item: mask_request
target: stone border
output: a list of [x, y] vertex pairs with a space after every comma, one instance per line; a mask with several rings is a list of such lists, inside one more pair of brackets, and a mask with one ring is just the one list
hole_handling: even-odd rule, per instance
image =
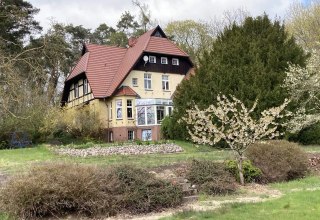
[[54, 148], [54, 151], [59, 154], [64, 155], [75, 156], [80, 157], [97, 156], [120, 155], [135, 155], [156, 154], [160, 154], [175, 153], [182, 152], [183, 148], [175, 144], [171, 143], [167, 144], [161, 144], [139, 145], [121, 146], [103, 147], [97, 146], [89, 148], [84, 149], [62, 148]]

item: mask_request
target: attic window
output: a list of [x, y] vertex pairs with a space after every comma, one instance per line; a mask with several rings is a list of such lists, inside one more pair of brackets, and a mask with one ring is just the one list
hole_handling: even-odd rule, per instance
[[175, 58], [173, 58], [172, 61], [172, 65], [177, 65], [178, 67], [179, 63], [179, 59]]
[[167, 57], [161, 57], [161, 64], [168, 64], [168, 60]]
[[156, 31], [154, 35], [156, 37], [163, 37], [159, 31]]
[[149, 56], [149, 62], [152, 63], [156, 63], [156, 57], [154, 56]]

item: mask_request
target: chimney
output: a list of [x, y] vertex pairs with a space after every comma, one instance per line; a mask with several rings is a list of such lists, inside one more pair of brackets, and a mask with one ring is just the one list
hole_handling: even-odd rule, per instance
[[133, 47], [137, 42], [137, 39], [134, 37], [130, 37], [128, 41], [128, 45], [129, 47]]

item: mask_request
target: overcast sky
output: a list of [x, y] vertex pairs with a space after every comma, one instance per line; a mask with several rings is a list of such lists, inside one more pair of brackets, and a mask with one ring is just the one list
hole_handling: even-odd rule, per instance
[[[302, 2], [306, 5], [310, 0], [201, 0], [141, 0], [140, 2], [148, 4], [151, 11], [152, 19], [157, 21], [161, 26], [165, 26], [167, 22], [175, 20], [191, 19], [198, 20], [208, 20], [221, 17], [222, 13], [227, 10], [234, 10], [240, 8], [247, 10], [253, 16], [260, 15], [265, 12], [272, 18], [279, 17], [283, 20], [290, 5], [295, 1]], [[70, 23], [77, 25], [83, 25], [84, 27], [94, 29], [101, 23], [105, 23], [111, 26], [115, 26], [121, 15], [125, 11], [130, 11], [133, 15], [138, 15], [138, 9], [134, 7], [131, 0], [28, 0], [33, 6], [40, 9], [40, 11], [36, 18], [45, 29], [49, 26], [51, 20], [67, 24]]]

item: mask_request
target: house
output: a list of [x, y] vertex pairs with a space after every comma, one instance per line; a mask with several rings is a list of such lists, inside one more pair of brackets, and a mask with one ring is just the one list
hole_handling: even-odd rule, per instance
[[172, 96], [177, 86], [194, 67], [188, 55], [169, 40], [161, 28], [157, 27], [145, 33], [137, 39], [130, 37], [127, 48], [89, 44], [84, 45], [82, 56], [67, 78], [65, 83], [62, 100], [62, 105], [68, 108], [85, 105], [89, 105], [91, 111], [99, 111], [101, 119], [105, 127], [107, 141], [122, 141], [138, 139], [145, 140], [156, 140], [160, 139], [160, 124], [164, 117], [171, 114], [173, 109]]

